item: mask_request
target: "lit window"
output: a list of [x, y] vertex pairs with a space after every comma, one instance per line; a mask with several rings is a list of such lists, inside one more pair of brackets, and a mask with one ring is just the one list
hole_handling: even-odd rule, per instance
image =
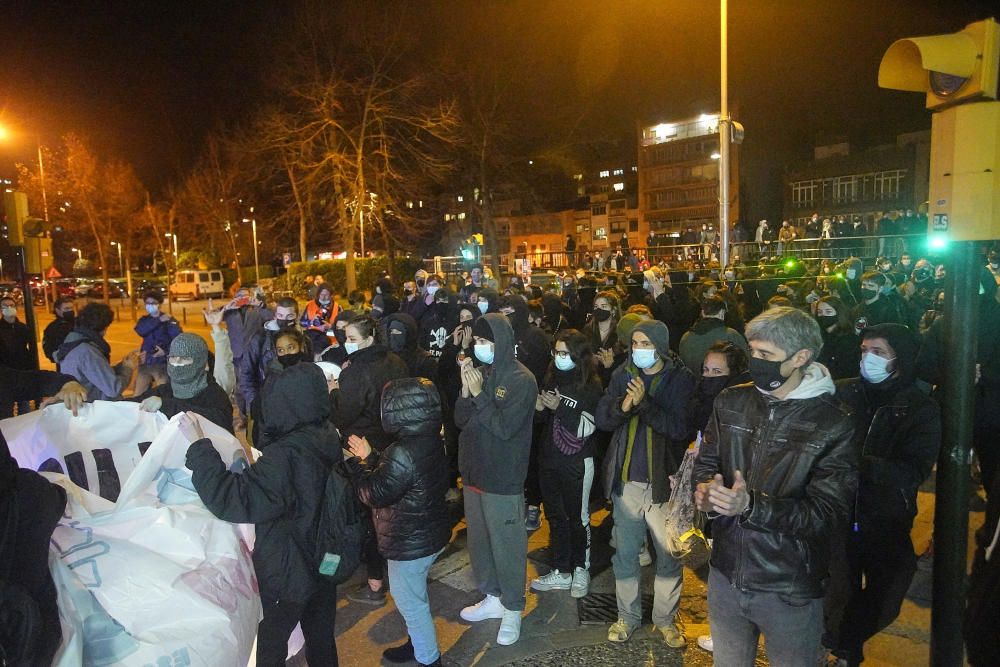
[[613, 171], [613, 175], [618, 176], [619, 176], [623, 175], [624, 171], [625, 170], [618, 168], [620, 169], [616, 169]]
[[457, 202], [462, 203], [460, 202], [464, 202], [464, 198], [462, 195], [458, 195], [460, 196], [457, 196]]
[[582, 181], [583, 177], [583, 174], [576, 174], [572, 177], [577, 181]]
[[466, 213], [464, 212], [462, 212], [457, 215], [457, 219], [462, 220], [464, 220], [466, 217]]
[[452, 217], [451, 214], [444, 214], [444, 220], [446, 221], [450, 221]]
[[610, 176], [610, 174], [609, 170], [604, 170], [600, 171], [599, 175], [601, 178], [605, 178]]
[[406, 207], [409, 209], [412, 209], [414, 205], [412, 200], [408, 200], [406, 203]]
[[623, 191], [625, 186], [623, 182], [618, 182], [613, 185], [613, 187], [614, 191], [619, 192]]
[[423, 202], [422, 200], [418, 200], [418, 206], [419, 208], [423, 208]]
[[632, 172], [637, 172], [637, 166], [632, 166], [631, 169]]

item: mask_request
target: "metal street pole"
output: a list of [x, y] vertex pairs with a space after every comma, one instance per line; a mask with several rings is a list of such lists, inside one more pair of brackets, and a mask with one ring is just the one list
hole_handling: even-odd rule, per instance
[[730, 122], [728, 106], [728, 62], [727, 52], [728, 48], [727, 19], [727, 0], [720, 0], [720, 26], [721, 30], [720, 59], [721, 102], [718, 126], [720, 144], [719, 183], [719, 227], [720, 249], [720, 263], [723, 269], [729, 264], [729, 212]]
[[37, 149], [39, 165], [39, 173], [41, 190], [43, 202], [43, 216], [45, 221], [49, 223], [49, 215], [47, 201], [47, 195], [46, 191], [44, 170], [43, 155], [40, 138], [37, 141]]
[[931, 626], [931, 665], [963, 665], [964, 648], [962, 627], [966, 603], [966, 584], [970, 486], [970, 468], [973, 422], [979, 280], [981, 269], [977, 262], [976, 243], [972, 241], [952, 242], [952, 257], [946, 279], [945, 339], [949, 342], [944, 351], [944, 378], [942, 411], [942, 444], [937, 465], [934, 521], [933, 600]]
[[[256, 220], [252, 215], [252, 233], [254, 249], [255, 274], [255, 282], [258, 286], [260, 284], [259, 271], [258, 244], [257, 239]], [[251, 215], [253, 212], [253, 207], [251, 207]]]

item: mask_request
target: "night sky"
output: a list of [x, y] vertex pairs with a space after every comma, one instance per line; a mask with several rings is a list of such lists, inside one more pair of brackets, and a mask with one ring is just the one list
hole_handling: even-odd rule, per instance
[[[67, 131], [81, 132], [105, 153], [129, 160], [155, 194], [180, 179], [199, 154], [206, 133], [246, 118], [270, 94], [267, 82], [274, 40], [280, 39], [292, 3], [241, 0], [92, 2], [25, 0], [6, 3], [0, 27], [4, 46], [0, 75], [0, 120], [20, 135], [0, 148], [0, 174], [10, 175], [13, 161], [28, 159], [34, 150], [33, 134], [50, 144]], [[679, 119], [718, 109], [718, 4], [711, 1], [626, 0], [615, 2], [589, 0], [465, 2], [409, 2], [395, 15], [414, 40], [413, 62], [433, 73], [443, 61], [462, 62], [468, 54], [485, 47], [518, 73], [510, 91], [538, 136], [571, 135], [574, 140], [623, 136], [639, 122]], [[768, 192], [748, 215], [767, 215], [780, 201], [780, 175], [784, 165], [807, 155], [817, 137], [846, 134], [857, 144], [889, 139], [897, 133], [930, 127], [922, 96], [881, 90], [876, 86], [877, 67], [883, 51], [898, 37], [955, 31], [996, 11], [992, 2], [730, 0], [730, 103], [735, 118], [747, 127], [743, 166], [748, 187]]]

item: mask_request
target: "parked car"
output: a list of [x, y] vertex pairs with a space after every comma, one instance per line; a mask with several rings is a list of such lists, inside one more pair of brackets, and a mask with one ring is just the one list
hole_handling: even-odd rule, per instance
[[62, 278], [54, 281], [58, 296], [63, 297], [75, 298], [77, 296], [76, 285], [77, 279], [73, 278]]
[[75, 285], [77, 297], [86, 297], [93, 288], [94, 284], [94, 280], [87, 278], [77, 278]]
[[174, 283], [169, 286], [170, 293], [174, 299], [198, 299], [210, 297], [217, 298], [224, 295], [225, 291], [222, 270], [186, 270], [177, 272]]
[[166, 299], [167, 291], [167, 285], [161, 281], [144, 279], [138, 282], [135, 286], [135, 294], [141, 298], [146, 292], [153, 292]]
[[[114, 280], [109, 280], [108, 285], [108, 293], [110, 298], [123, 298], [128, 296], [127, 287], [122, 281]], [[92, 287], [87, 293], [87, 297], [93, 299], [104, 299], [104, 285], [103, 281], [96, 281]]]

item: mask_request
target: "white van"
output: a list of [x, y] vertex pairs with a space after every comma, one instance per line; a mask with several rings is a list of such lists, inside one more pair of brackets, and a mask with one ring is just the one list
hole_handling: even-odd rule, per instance
[[223, 274], [221, 270], [185, 270], [177, 272], [174, 283], [169, 288], [171, 296], [176, 299], [184, 299], [217, 298], [223, 296], [224, 292]]

